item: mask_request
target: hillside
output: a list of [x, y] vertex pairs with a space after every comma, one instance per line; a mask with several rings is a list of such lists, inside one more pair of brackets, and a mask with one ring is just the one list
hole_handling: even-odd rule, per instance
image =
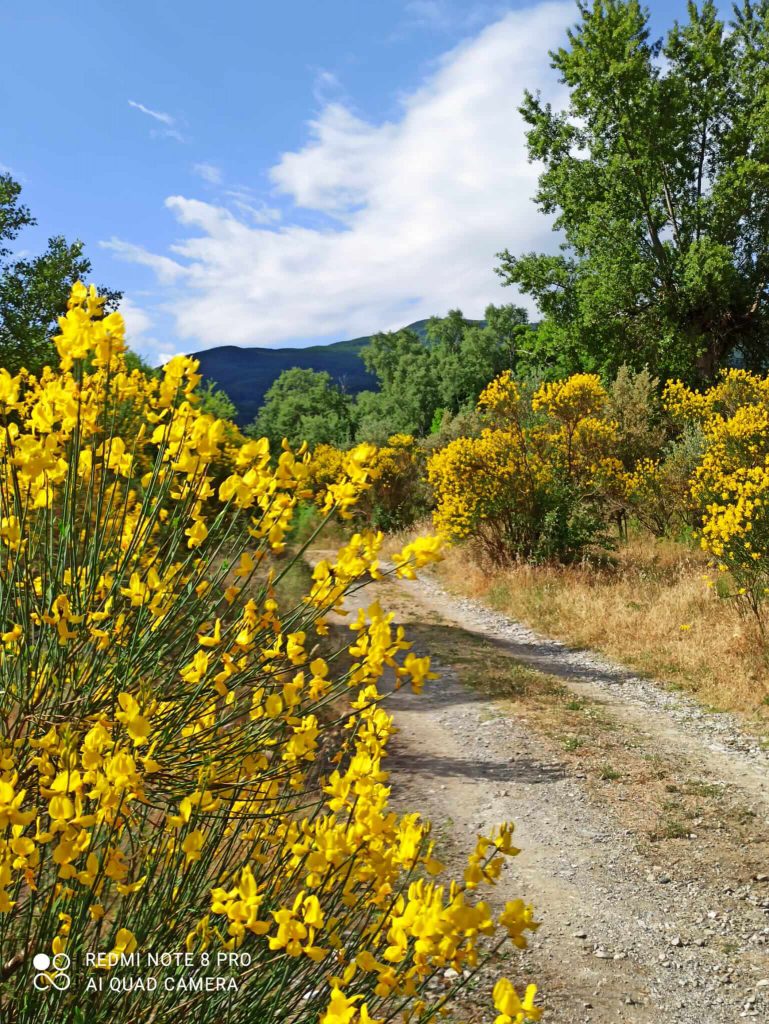
[[[205, 377], [212, 380], [226, 392], [238, 409], [238, 423], [246, 424], [253, 420], [270, 385], [284, 370], [294, 367], [325, 371], [348, 392], [355, 393], [376, 387], [376, 379], [366, 371], [359, 353], [369, 343], [371, 335], [359, 338], [303, 348], [243, 348], [236, 346], [220, 346], [192, 354], [200, 361], [201, 371]], [[407, 327], [424, 338], [428, 320], [424, 319], [411, 324]]]

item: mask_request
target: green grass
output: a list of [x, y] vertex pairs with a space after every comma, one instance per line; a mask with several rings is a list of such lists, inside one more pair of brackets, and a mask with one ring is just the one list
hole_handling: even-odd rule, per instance
[[571, 711], [578, 712], [584, 710], [585, 706], [586, 706], [584, 701], [578, 698], [573, 700], [568, 701], [565, 705], [566, 710]]
[[571, 736], [564, 738], [562, 742], [564, 750], [571, 752], [576, 750], [584, 746], [585, 740], [583, 737], [577, 736]]

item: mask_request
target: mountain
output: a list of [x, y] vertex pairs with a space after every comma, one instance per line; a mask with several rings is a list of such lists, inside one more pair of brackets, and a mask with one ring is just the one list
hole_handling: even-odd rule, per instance
[[[333, 380], [351, 394], [364, 390], [376, 388], [376, 378], [367, 372], [359, 353], [371, 340], [370, 335], [349, 340], [303, 348], [243, 348], [236, 346], [220, 346], [191, 354], [200, 361], [200, 370], [205, 378], [212, 380], [224, 390], [238, 409], [238, 421], [242, 426], [251, 422], [262, 404], [266, 391], [283, 370], [296, 367], [328, 372]], [[411, 324], [407, 327], [424, 339], [427, 322], [426, 318]]]

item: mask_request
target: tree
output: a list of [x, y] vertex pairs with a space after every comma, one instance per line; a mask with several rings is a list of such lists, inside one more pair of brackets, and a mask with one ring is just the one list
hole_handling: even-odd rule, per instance
[[444, 412], [454, 417], [460, 410], [473, 408], [482, 389], [501, 372], [514, 366], [519, 342], [530, 333], [525, 309], [512, 305], [497, 307], [489, 305], [486, 310], [486, 322], [467, 320], [459, 309], [451, 310], [445, 318], [433, 317], [428, 322], [425, 341], [409, 329], [375, 335], [361, 353], [367, 369], [378, 377], [379, 391], [359, 393], [356, 402], [357, 434], [360, 439], [382, 442], [392, 433], [405, 433], [423, 436], [430, 432], [436, 422], [441, 423]]
[[[28, 208], [19, 202], [21, 187], [9, 174], [0, 174], [0, 364], [14, 374], [23, 366], [36, 373], [51, 360], [50, 338], [55, 331], [57, 317], [65, 312], [71, 285], [76, 281], [87, 277], [91, 270], [90, 260], [83, 255], [83, 244], [79, 240], [69, 244], [62, 236], [50, 237], [46, 251], [37, 257], [11, 259], [12, 251], [5, 243], [13, 241], [23, 228], [36, 223]], [[118, 292], [100, 289], [107, 297], [106, 310], [115, 307], [121, 296]]]
[[[534, 327], [530, 324], [527, 311], [522, 307], [512, 304], [497, 306], [490, 304], [485, 310], [486, 332], [493, 341], [498, 361], [503, 364], [500, 370], [496, 370], [492, 376], [496, 376], [503, 369], [513, 369], [521, 356], [528, 356], [528, 347]], [[493, 377], [489, 377], [485, 385]]]
[[332, 381], [329, 373], [294, 367], [282, 372], [267, 391], [264, 402], [252, 425], [245, 431], [252, 436], [267, 436], [274, 450], [278, 450], [284, 437], [295, 447], [305, 440], [312, 448], [321, 443], [345, 446], [352, 440], [352, 424], [349, 399]]
[[530, 158], [544, 163], [535, 200], [565, 239], [559, 255], [499, 253], [501, 277], [535, 299], [545, 318], [536, 336], [532, 358], [558, 372], [595, 369], [612, 374], [624, 363], [640, 370], [646, 364], [655, 376], [711, 377], [720, 366], [737, 355], [750, 366], [765, 367], [769, 357], [769, 0], [742, 0], [729, 26], [719, 19], [714, 3], [689, 4], [687, 24], [672, 27], [664, 42], [649, 40], [648, 12], [635, 0], [580, 0], [578, 25], [569, 32], [568, 45], [551, 54], [552, 64], [571, 93], [568, 108], [560, 112], [527, 91], [522, 106]]
[[[463, 320], [464, 327], [457, 341], [447, 330], [440, 336], [434, 352], [435, 370], [443, 408], [456, 415], [461, 409], [473, 409], [480, 394], [487, 384], [505, 370], [515, 368], [518, 357], [518, 347], [530, 332], [526, 310], [514, 305], [496, 307], [490, 304], [485, 311], [485, 325]], [[450, 318], [459, 311], [452, 311], [447, 319], [450, 327]]]
[[460, 309], [450, 310], [445, 318], [431, 317], [427, 326], [427, 339], [432, 349], [431, 354], [437, 388], [442, 408], [453, 414], [457, 413], [467, 399], [469, 390], [473, 387], [468, 380], [468, 374], [473, 377], [473, 368], [468, 366], [463, 348], [468, 332], [474, 330], [479, 333], [473, 322], [465, 319]]
[[434, 413], [440, 402], [432, 351], [415, 332], [406, 329], [396, 332], [383, 332], [375, 335], [361, 353], [366, 369], [378, 378], [380, 392], [365, 392], [358, 396], [359, 437], [367, 439], [385, 439], [390, 434], [400, 432], [422, 435], [428, 432]]
[[207, 380], [197, 388], [197, 393], [200, 399], [200, 410], [217, 418], [233, 422], [236, 420], [238, 413], [237, 408], [224, 390], [220, 388], [212, 380]]
[[429, 319], [426, 329], [427, 340], [433, 348], [442, 348], [448, 351], [457, 351], [460, 347], [466, 329], [471, 326], [472, 322], [465, 319], [461, 310], [453, 309], [444, 317], [433, 316]]

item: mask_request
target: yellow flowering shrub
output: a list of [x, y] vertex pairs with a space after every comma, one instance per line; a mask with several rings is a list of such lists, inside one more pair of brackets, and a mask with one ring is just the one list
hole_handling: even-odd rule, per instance
[[705, 450], [691, 483], [691, 498], [701, 517], [700, 541], [703, 548], [714, 556], [721, 570], [730, 572], [736, 588], [734, 596], [761, 621], [762, 609], [769, 591], [769, 573], [767, 559], [769, 552], [769, 516], [766, 511], [769, 498], [769, 379], [741, 370], [723, 371], [716, 385], [703, 392], [692, 391], [679, 382], [670, 382], [664, 398], [672, 415], [681, 421], [695, 420], [704, 432]]
[[722, 370], [716, 383], [703, 391], [692, 389], [678, 380], [668, 381], [664, 390], [663, 399], [665, 407], [675, 420], [682, 422], [696, 420], [703, 424], [710, 422], [717, 416], [728, 418], [736, 413], [742, 406], [761, 406], [769, 400], [769, 378], [738, 368]]
[[532, 400], [532, 406], [535, 411], [542, 409], [551, 417], [560, 423], [567, 433], [573, 433], [582, 423], [601, 415], [607, 403], [607, 394], [598, 376], [594, 374], [575, 374], [568, 378], [553, 382], [545, 382], [539, 387]]
[[[265, 439], [235, 443], [228, 425], [197, 408], [197, 362], [177, 356], [156, 380], [125, 369], [122, 318], [102, 315], [99, 295], [77, 284], [55, 341], [61, 364], [40, 376], [0, 374], [0, 1016], [8, 1024], [36, 1021], [163, 1022], [182, 1011], [202, 1024], [291, 1021], [348, 1024], [430, 1020], [455, 992], [428, 986], [448, 969], [472, 971], [506, 941], [519, 948], [536, 925], [530, 905], [513, 899], [495, 914], [483, 896], [514, 849], [510, 825], [476, 842], [462, 880], [441, 880], [427, 821], [391, 810], [384, 760], [393, 725], [378, 688], [385, 671], [418, 690], [431, 675], [429, 659], [412, 653], [402, 630], [374, 599], [347, 620], [342, 648], [328, 654], [330, 612], [344, 610], [346, 594], [383, 575], [378, 560], [383, 534], [363, 529], [314, 569], [306, 594], [295, 607], [282, 607], [276, 587], [292, 560], [281, 556], [297, 505], [315, 496], [308, 455], [284, 447], [275, 460]], [[317, 495], [324, 513], [349, 513], [371, 486], [376, 450], [364, 445], [343, 455]], [[492, 996], [506, 1022], [539, 1019], [531, 988], [522, 997], [502, 978]], [[419, 538], [394, 557], [394, 573], [406, 578], [439, 555], [437, 538]]]
[[345, 454], [344, 450], [329, 444], [319, 444], [312, 451], [308, 466], [309, 477], [318, 491], [324, 489], [331, 483], [337, 480], [340, 474]]
[[[387, 445], [374, 448], [369, 462], [371, 486], [356, 504], [354, 517], [375, 527], [390, 531], [409, 526], [427, 510], [427, 498], [424, 483], [424, 458], [415, 438], [406, 434], [396, 434], [389, 437]], [[323, 489], [334, 479], [344, 464], [345, 452], [331, 445], [322, 444], [313, 449], [309, 465], [310, 479]]]
[[477, 406], [480, 411], [485, 412], [490, 422], [502, 426], [520, 423], [522, 410], [522, 392], [509, 369], [489, 383], [479, 396]]
[[617, 425], [605, 416], [606, 394], [595, 375], [577, 375], [566, 380], [540, 385], [527, 408], [518, 385], [508, 370], [485, 388], [478, 403], [489, 424], [477, 438], [458, 438], [430, 458], [427, 474], [436, 498], [435, 524], [440, 531], [456, 539], [475, 536], [493, 562], [520, 556], [539, 558], [572, 558], [590, 544], [602, 539], [606, 508], [622, 488], [622, 467], [615, 455]]

